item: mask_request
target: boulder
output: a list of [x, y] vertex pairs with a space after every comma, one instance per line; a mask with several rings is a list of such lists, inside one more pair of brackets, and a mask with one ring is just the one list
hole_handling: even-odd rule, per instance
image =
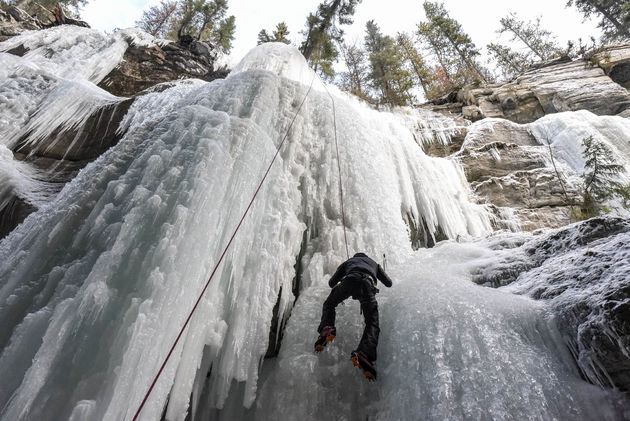
[[470, 106], [466, 106], [462, 107], [462, 113], [463, 117], [472, 121], [477, 121], [486, 117], [479, 107], [474, 105]]

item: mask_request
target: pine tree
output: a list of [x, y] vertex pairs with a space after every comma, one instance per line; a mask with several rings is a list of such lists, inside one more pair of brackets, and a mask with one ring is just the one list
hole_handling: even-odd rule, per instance
[[209, 42], [222, 52], [226, 53], [230, 52], [235, 30], [235, 16], [226, 16], [228, 7], [227, 0], [177, 0], [173, 1], [163, 0], [159, 6], [155, 6], [144, 12], [141, 18], [136, 24], [139, 28], [156, 35], [169, 39], [180, 41], [185, 37], [190, 37]]
[[611, 41], [626, 40], [630, 40], [630, 3], [626, 0], [568, 0], [567, 7], [574, 5], [587, 19], [592, 15], [598, 15], [601, 19], [597, 27], [602, 29], [605, 39]]
[[495, 43], [487, 44], [487, 48], [490, 54], [499, 67], [503, 74], [504, 78], [509, 79], [522, 73], [532, 64], [531, 59], [529, 54], [521, 53], [513, 50], [506, 46]]
[[177, 10], [178, 4], [176, 0], [162, 0], [160, 4], [149, 8], [148, 10], [144, 11], [139, 21], [136, 21], [135, 26], [156, 37], [162, 38], [166, 38], [168, 30], [174, 23], [175, 15]]
[[258, 45], [268, 42], [281, 42], [286, 44], [290, 44], [291, 42], [287, 37], [289, 34], [288, 28], [285, 22], [281, 22], [276, 25], [276, 29], [275, 29], [270, 36], [265, 29], [261, 30], [258, 35]]
[[432, 83], [433, 78], [429, 69], [426, 63], [417, 50], [411, 38], [411, 36], [405, 33], [398, 33], [396, 40], [406, 64], [409, 66], [409, 72], [415, 79], [415, 80], [422, 88], [426, 97], [428, 97], [431, 81]]
[[444, 78], [449, 84], [453, 83], [454, 74], [452, 57], [450, 56], [448, 46], [448, 41], [443, 38], [437, 31], [435, 31], [432, 24], [428, 22], [422, 22], [418, 25], [418, 29], [417, 33], [420, 39], [427, 45], [429, 50], [433, 52], [439, 64], [439, 68]]
[[339, 54], [334, 42], [341, 43], [343, 39], [343, 32], [340, 28], [341, 25], [347, 25], [351, 24], [356, 5], [362, 0], [327, 0], [319, 5], [316, 13], [310, 13], [307, 19], [306, 29], [302, 32], [306, 37], [300, 48], [300, 50], [309, 63], [318, 71], [327, 76], [332, 77], [334, 73], [332, 66]]
[[475, 60], [481, 53], [457, 21], [451, 18], [442, 3], [425, 1], [423, 5], [428, 21], [420, 24], [418, 28], [418, 34], [430, 47], [437, 57], [449, 80], [456, 79], [458, 84], [469, 82], [473, 79], [486, 82], [485, 72]]
[[175, 24], [176, 30], [176, 40], [181, 40], [184, 35], [190, 35], [195, 32], [195, 30], [199, 23], [197, 13], [200, 5], [200, 1], [194, 0], [180, 0], [180, 1], [177, 13], [177, 20]]
[[228, 54], [232, 47], [232, 43], [234, 39], [234, 35], [236, 27], [235, 22], [235, 16], [232, 15], [220, 21], [219, 25], [213, 28], [210, 33], [210, 38], [219, 49], [226, 54]]
[[585, 160], [584, 185], [582, 194], [583, 200], [581, 212], [583, 218], [588, 218], [599, 215], [606, 210], [603, 204], [605, 201], [615, 197], [620, 197], [626, 204], [630, 199], [629, 193], [630, 187], [620, 184], [617, 180], [619, 174], [626, 170], [623, 166], [615, 163], [612, 151], [603, 143], [595, 140], [592, 135], [582, 140], [583, 152], [583, 156]]
[[501, 27], [497, 32], [501, 34], [508, 32], [512, 35], [512, 41], [518, 40], [530, 50], [542, 61], [548, 60], [554, 56], [560, 53], [560, 49], [554, 41], [551, 32], [541, 27], [540, 17], [536, 18], [535, 22], [530, 21], [526, 22], [518, 18], [516, 14], [511, 14], [500, 19]]
[[356, 44], [350, 45], [344, 43], [341, 46], [342, 57], [348, 71], [340, 73], [341, 88], [359, 97], [369, 101], [371, 100], [366, 91], [367, 86], [369, 79], [367, 59], [366, 51]]
[[379, 93], [379, 98], [381, 103], [392, 105], [408, 105], [412, 98], [410, 91], [413, 86], [413, 82], [409, 73], [404, 69], [403, 56], [399, 51], [393, 38], [382, 34], [376, 23], [372, 20], [367, 22], [366, 27], [365, 44], [366, 50], [369, 56], [370, 68], [370, 79], [372, 87]]

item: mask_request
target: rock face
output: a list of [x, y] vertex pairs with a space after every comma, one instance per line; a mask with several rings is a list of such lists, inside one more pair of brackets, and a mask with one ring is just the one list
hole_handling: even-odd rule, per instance
[[499, 258], [487, 266], [478, 268], [474, 273], [473, 281], [487, 286], [496, 287], [508, 285], [506, 290], [549, 302], [557, 324], [584, 377], [594, 383], [607, 387], [615, 387], [630, 393], [630, 295], [630, 279], [627, 275], [630, 270], [630, 220], [617, 218], [594, 218], [529, 240], [522, 244], [504, 240], [497, 243]]
[[50, 135], [48, 140], [35, 146], [26, 145], [21, 142], [16, 145], [14, 152], [18, 156], [35, 163], [39, 160], [49, 159], [75, 163], [83, 161], [86, 163], [95, 159], [120, 140], [122, 134], [117, 131], [120, 123], [133, 102], [132, 98], [116, 104], [105, 106], [97, 111], [88, 118], [83, 126], [69, 130], [56, 129]]
[[[537, 141], [527, 125], [547, 115], [567, 111], [587, 110], [597, 115], [616, 115], [630, 118], [630, 43], [604, 48], [586, 59], [574, 60], [562, 59], [542, 64], [510, 82], [479, 87], [467, 87], [439, 101], [439, 105], [424, 105], [429, 109], [457, 119], [463, 119], [473, 122], [469, 127], [461, 123], [464, 139], [445, 145], [440, 142], [422, 144], [425, 153], [435, 156], [449, 156], [459, 161], [473, 190], [480, 202], [490, 205], [496, 216], [496, 228], [522, 229], [529, 231], [541, 228], [556, 228], [572, 222], [570, 205], [580, 201], [579, 178], [575, 172], [566, 172], [567, 168], [556, 168], [551, 149]], [[509, 220], [518, 220], [518, 226], [510, 225]]]
[[521, 230], [529, 231], [545, 227], [555, 228], [570, 223], [571, 219], [569, 203], [578, 203], [580, 196], [576, 184], [566, 182], [572, 178], [563, 173], [564, 183], [558, 182], [558, 175], [551, 162], [549, 147], [540, 144], [532, 134], [527, 126], [500, 119], [487, 119], [468, 127], [468, 135], [460, 151], [452, 157], [460, 162], [473, 191], [478, 197], [480, 202], [492, 205], [497, 217], [495, 221], [496, 227], [500, 229], [513, 228], [508, 221], [517, 218]]
[[597, 53], [593, 56], [591, 60], [597, 63], [598, 66], [602, 68], [611, 79], [627, 89], [630, 89], [630, 44], [623, 44], [619, 45], [608, 47]]
[[[530, 123], [547, 114], [566, 111], [588, 110], [598, 115], [616, 115], [630, 108], [630, 92], [618, 83], [627, 83], [630, 79], [630, 63], [623, 61], [612, 63], [608, 75], [597, 64], [584, 60], [557, 62], [529, 71], [512, 82], [480, 88], [463, 88], [458, 95], [458, 100], [468, 107], [466, 111], [469, 115], [490, 118], [503, 118], [519, 123]], [[622, 50], [622, 53], [630, 52], [630, 47]]]
[[213, 69], [216, 58], [211, 48], [204, 42], [192, 41], [185, 46], [177, 43], [167, 43], [161, 46], [148, 47], [142, 46], [133, 46], [127, 49], [121, 62], [98, 86], [117, 96], [130, 97], [136, 95], [142, 91], [159, 83], [188, 78], [197, 78], [209, 81], [225, 77], [228, 73], [226, 69]]
[[44, 28], [44, 24], [37, 19], [33, 18], [22, 10], [13, 6], [9, 6], [6, 11], [0, 10], [0, 42], [14, 36], [18, 35], [26, 30], [36, 30]]

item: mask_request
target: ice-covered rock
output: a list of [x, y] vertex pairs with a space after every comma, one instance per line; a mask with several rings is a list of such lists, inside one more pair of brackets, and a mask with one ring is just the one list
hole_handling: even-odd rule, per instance
[[[488, 207], [475, 204], [459, 162], [424, 155], [421, 144], [450, 145], [459, 128], [452, 121], [428, 112], [379, 112], [319, 80], [296, 49], [282, 44], [265, 44], [251, 51], [228, 78], [211, 82], [191, 79], [161, 85], [136, 98], [121, 122], [111, 113], [121, 140], [82, 170], [59, 194], [40, 183], [38, 172], [16, 160], [8, 148], [20, 144], [40, 151], [51, 136], [66, 144], [100, 112], [125, 106], [124, 100], [96, 87], [124, 57], [130, 43], [123, 35], [101, 36], [79, 28], [76, 33], [50, 32], [24, 37], [25, 56], [2, 55], [8, 65], [0, 70], [6, 115], [0, 116], [7, 143], [0, 178], [39, 208], [0, 243], [0, 408], [1, 421], [33, 419], [131, 420], [245, 209], [278, 145], [287, 138], [249, 213], [140, 414], [140, 419], [302, 419], [337, 418], [416, 419], [420, 412], [425, 419], [513, 418], [613, 420], [620, 417], [615, 395], [580, 380], [544, 303], [470, 283], [470, 268], [505, 255], [494, 242], [458, 243], [491, 232]], [[343, 357], [357, 341], [362, 321], [350, 305], [341, 312], [338, 338], [328, 354], [317, 357], [310, 352], [328, 277], [345, 257], [346, 232], [349, 249], [386, 257], [396, 285], [381, 295], [383, 330], [378, 385], [366, 385]], [[616, 119], [605, 121], [591, 114], [571, 113], [519, 130], [513, 142], [485, 142], [474, 124], [465, 145], [472, 154], [485, 152], [497, 162], [517, 148], [538, 148], [540, 161], [548, 144], [538, 145], [547, 127], [557, 129], [549, 142], [567, 168], [580, 169], [579, 152], [570, 141], [572, 134], [591, 131], [611, 144], [622, 140], [626, 127]], [[503, 234], [503, 243], [524, 244], [530, 236]], [[138, 44], [154, 42], [133, 31], [125, 33]], [[341, 212], [339, 185], [344, 188], [345, 214]], [[421, 248], [445, 240], [432, 249]]]
[[[485, 208], [471, 202], [463, 174], [452, 161], [425, 156], [402, 117], [374, 110], [331, 87], [325, 87], [296, 49], [278, 43], [258, 47], [229, 78], [207, 82], [199, 80], [182, 81], [136, 98], [120, 127], [124, 138], [79, 173], [54, 200], [41, 207], [0, 243], [0, 316], [6, 329], [0, 330], [0, 370], [3, 374], [0, 390], [3, 421], [36, 418], [131, 419], [254, 191], [281, 139], [288, 133], [287, 142], [216, 276], [143, 410], [142, 419], [158, 419], [166, 406], [166, 419], [184, 419], [189, 407], [220, 407], [235, 400], [248, 407], [255, 400], [260, 363], [268, 348], [274, 308], [282, 321], [292, 311], [294, 280], [300, 293], [319, 286], [344, 258], [344, 229], [340, 212], [338, 163], [341, 169], [349, 250], [384, 255], [395, 265], [414, 251], [412, 222], [422, 229], [427, 241], [483, 235], [491, 229]], [[77, 75], [92, 74], [90, 58], [75, 63]], [[336, 124], [341, 161], [337, 161], [333, 120]], [[233, 382], [243, 386], [232, 392]]]
[[513, 247], [504, 247], [510, 243], [497, 243], [497, 247], [503, 250], [490, 262], [477, 269], [473, 279], [478, 283], [490, 286], [504, 286], [503, 291], [526, 295], [549, 302], [563, 336], [585, 377], [597, 384], [608, 387], [614, 386], [630, 392], [630, 284], [630, 220], [618, 218], [596, 218], [560, 229], [540, 236], [522, 240], [524, 244]]
[[[0, 142], [14, 151], [14, 156], [41, 170], [47, 170], [42, 176], [44, 180], [60, 183], [69, 181], [79, 169], [118, 142], [123, 133], [117, 129], [133, 100], [121, 96], [132, 96], [159, 83], [194, 77], [211, 79], [220, 75], [213, 71], [214, 56], [200, 56], [181, 46], [154, 38], [137, 30], [127, 29], [107, 36], [96, 30], [71, 26], [61, 26], [46, 30], [27, 33], [0, 44], [0, 54], [4, 67], [0, 72], [0, 101], [6, 108], [0, 116]], [[29, 212], [36, 208], [13, 190], [5, 193], [5, 206], [0, 206], [0, 238], [17, 226]]]
[[[550, 114], [532, 123], [521, 125], [502, 119], [485, 119], [474, 123], [468, 127], [468, 133], [460, 151], [453, 156], [462, 166], [471, 186], [482, 202], [502, 208], [505, 213], [497, 212], [498, 227], [513, 228], [514, 218], [518, 221], [518, 228], [529, 231], [546, 227], [560, 227], [571, 222], [571, 207], [580, 204], [585, 164], [582, 154], [582, 141], [590, 136], [608, 146], [614, 154], [617, 162], [627, 169], [621, 174], [619, 181], [626, 183], [630, 181], [630, 144], [626, 141], [630, 131], [630, 120], [616, 116], [597, 116], [587, 111]], [[622, 215], [628, 215], [624, 209], [616, 209]], [[507, 215], [507, 221], [501, 222]]]

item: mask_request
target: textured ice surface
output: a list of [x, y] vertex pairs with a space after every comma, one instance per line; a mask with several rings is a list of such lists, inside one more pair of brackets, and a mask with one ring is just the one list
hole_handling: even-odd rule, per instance
[[[627, 139], [630, 132], [630, 119], [614, 116], [598, 116], [586, 110], [567, 112], [548, 115], [528, 125], [532, 133], [542, 145], [551, 143], [556, 158], [566, 163], [575, 171], [581, 175], [584, 171], [585, 160], [582, 156], [582, 141], [591, 135], [595, 140], [603, 143], [610, 148], [620, 164], [626, 166], [626, 171], [630, 169], [630, 144]], [[630, 180], [630, 173], [624, 174], [624, 180]]]
[[403, 107], [395, 108], [395, 112], [403, 118], [407, 125], [412, 131], [416, 140], [420, 145], [424, 145], [432, 143], [438, 143], [443, 145], [447, 145], [451, 143], [451, 137], [457, 133], [460, 129], [453, 119], [432, 111], [419, 108]]
[[36, 207], [42, 206], [54, 197], [59, 190], [58, 185], [46, 181], [46, 174], [33, 168], [27, 164], [13, 159], [13, 153], [4, 146], [0, 144], [0, 211], [6, 206], [14, 196], [19, 196], [28, 203]]
[[27, 61], [29, 66], [36, 67], [62, 78], [88, 80], [94, 83], [98, 83], [117, 66], [127, 48], [131, 45], [151, 46], [161, 41], [141, 31], [132, 28], [117, 31], [109, 35], [97, 30], [69, 25], [63, 25], [40, 31], [29, 31], [0, 43], [0, 51], [8, 51], [21, 45], [29, 50], [24, 57]]
[[[152, 37], [139, 31], [129, 29], [106, 35], [99, 31], [70, 25], [64, 25], [41, 31], [29, 31], [0, 43], [0, 102], [4, 109], [0, 116], [0, 143], [12, 149], [24, 137], [28, 143], [37, 143], [58, 128], [69, 129], [79, 126], [94, 112], [102, 107], [122, 100], [95, 86], [118, 65], [130, 44], [150, 45], [153, 41]], [[29, 51], [21, 58], [4, 52], [23, 44]]]
[[621, 218], [595, 218], [534, 237], [519, 235], [507, 236], [496, 242], [497, 253], [475, 270], [475, 281], [493, 286], [503, 286], [503, 291], [525, 295], [547, 301], [550, 309], [557, 317], [565, 341], [573, 353], [583, 374], [592, 382], [607, 387], [615, 386], [626, 387], [630, 380], [630, 330], [626, 321], [630, 302], [630, 220]]
[[320, 354], [306, 352], [312, 348], [322, 302], [330, 290], [323, 285], [307, 290], [299, 299], [288, 325], [279, 359], [267, 363], [258, 397], [251, 410], [245, 413], [237, 408], [226, 408], [219, 419], [370, 420], [491, 420], [525, 419], [532, 420], [571, 419], [590, 420], [619, 419], [615, 407], [615, 397], [581, 380], [545, 306], [541, 303], [501, 291], [477, 286], [470, 282], [469, 267], [496, 256], [490, 244], [484, 241], [474, 244], [442, 243], [435, 248], [419, 250], [408, 261], [387, 270], [394, 281], [393, 289], [382, 288], [378, 296], [381, 324], [378, 364], [379, 381], [369, 384], [349, 360], [349, 354], [358, 344], [363, 326], [358, 303], [354, 300], [339, 307], [336, 339]]
[[108, 93], [95, 85], [117, 65], [130, 44], [152, 45], [153, 37], [133, 29], [118, 31], [111, 35], [105, 35], [100, 31], [69, 25], [65, 25], [41, 31], [30, 31], [0, 43], [0, 51], [6, 51], [23, 44], [29, 51], [22, 57], [0, 52], [0, 147], [8, 153], [1, 153], [0, 181], [9, 180], [0, 184], [0, 209], [15, 195], [36, 207], [53, 197], [59, 190], [56, 186], [40, 181], [53, 177], [54, 169], [47, 175], [26, 163], [15, 161], [9, 150], [17, 150], [42, 151], [38, 146], [45, 141], [47, 148], [54, 148], [56, 141], [50, 141], [50, 135], [57, 132], [57, 140], [67, 131], [80, 128], [93, 113], [104, 107], [124, 100]]
[[[23, 224], [0, 243], [0, 350], [2, 420], [39, 419], [131, 419], [235, 226], [312, 81], [320, 86], [311, 91], [289, 134], [289, 138], [218, 273], [142, 412], [142, 420], [159, 419], [167, 402], [167, 420], [184, 420], [191, 395], [194, 408], [222, 407], [227, 401], [249, 406], [255, 400], [260, 362], [267, 349], [274, 304], [282, 318], [287, 316], [294, 299], [292, 292], [297, 256], [302, 252], [300, 283], [302, 292], [325, 284], [326, 278], [345, 258], [339, 199], [331, 98], [318, 80], [313, 78], [304, 60], [294, 48], [268, 44], [257, 49], [229, 78], [212, 82], [182, 81], [162, 92], [147, 94], [135, 101], [122, 125], [128, 130], [121, 141], [85, 169], [49, 204], [27, 218]], [[413, 253], [408, 221], [424, 225], [430, 236], [438, 231], [450, 238], [482, 235], [490, 230], [485, 208], [472, 204], [463, 174], [451, 161], [426, 157], [399, 116], [376, 112], [330, 88], [335, 101], [350, 250], [386, 256], [394, 265]], [[233, 384], [239, 384], [239, 393], [230, 393]], [[199, 394], [208, 385], [211, 392]]]

